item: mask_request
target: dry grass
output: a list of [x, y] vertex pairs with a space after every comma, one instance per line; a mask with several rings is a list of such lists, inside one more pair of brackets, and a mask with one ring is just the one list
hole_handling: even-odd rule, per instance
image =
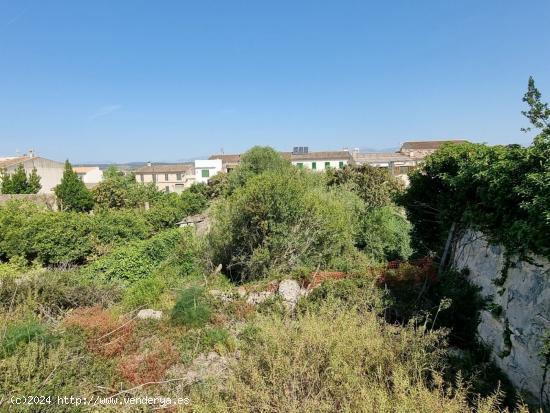
[[[443, 382], [439, 373], [442, 367], [440, 360], [445, 348], [445, 340], [443, 332], [431, 332], [414, 325], [403, 327], [389, 325], [371, 313], [360, 315], [355, 311], [343, 311], [331, 306], [324, 306], [316, 313], [307, 313], [295, 319], [282, 318], [277, 316], [258, 316], [253, 337], [248, 339], [241, 349], [241, 356], [233, 368], [231, 377], [224, 383], [225, 391], [216, 397], [209, 391], [198, 389], [194, 397], [196, 411], [297, 412], [461, 412], [472, 411], [464, 386], [451, 387]], [[477, 412], [499, 412], [497, 395], [477, 402]]]

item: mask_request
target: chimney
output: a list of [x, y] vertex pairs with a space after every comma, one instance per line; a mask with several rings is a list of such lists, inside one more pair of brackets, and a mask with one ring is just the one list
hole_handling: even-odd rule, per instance
[[34, 159], [34, 153], [33, 149], [29, 149], [28, 153], [28, 157], [32, 159], [33, 157]]
[[147, 164], [148, 167], [151, 167], [152, 165], [151, 161], [148, 161]]

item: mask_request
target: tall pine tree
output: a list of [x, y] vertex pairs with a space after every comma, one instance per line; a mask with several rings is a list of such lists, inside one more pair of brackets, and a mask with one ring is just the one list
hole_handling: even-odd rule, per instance
[[1, 180], [1, 193], [6, 194], [36, 194], [41, 188], [40, 177], [37, 173], [36, 167], [34, 168], [28, 177], [26, 173], [23, 164], [19, 164], [16, 169], [12, 174], [8, 174], [7, 171], [3, 170], [0, 178]]
[[91, 210], [93, 206], [93, 199], [91, 194], [82, 181], [74, 171], [68, 159], [65, 163], [63, 176], [60, 184], [55, 187], [54, 191], [58, 199], [58, 205], [61, 210], [83, 212]]

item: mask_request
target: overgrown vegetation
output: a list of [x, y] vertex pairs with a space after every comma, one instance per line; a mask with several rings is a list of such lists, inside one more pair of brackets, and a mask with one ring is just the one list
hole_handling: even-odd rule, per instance
[[493, 241], [504, 244], [510, 252], [523, 254], [529, 251], [550, 257], [550, 129], [549, 125], [550, 111], [540, 100], [541, 96], [535, 86], [534, 81], [530, 78], [528, 91], [524, 98], [530, 108], [525, 114], [533, 126], [540, 131], [530, 147], [473, 144], [447, 145], [428, 157], [422, 167], [410, 175], [410, 187], [401, 200], [414, 227], [413, 235], [422, 252], [439, 251], [453, 222], [462, 227], [472, 227], [480, 230], [491, 237]]
[[[297, 169], [271, 148], [255, 147], [242, 156], [240, 166], [230, 173], [218, 175], [206, 185], [195, 185], [179, 195], [163, 193], [111, 168], [105, 174], [105, 180], [89, 194], [66, 169], [61, 210], [53, 212], [25, 202], [12, 201], [0, 207], [0, 386], [7, 395], [24, 394], [166, 396], [190, 395], [193, 404], [180, 411], [332, 412], [345, 411], [503, 412], [508, 410], [527, 411], [474, 338], [481, 307], [488, 308], [461, 272], [437, 270], [431, 257], [406, 262], [411, 255], [437, 250], [451, 222], [479, 227], [513, 248], [545, 248], [547, 224], [535, 215], [546, 212], [547, 163], [541, 162], [548, 139], [540, 136], [531, 148], [466, 145], [447, 146], [429, 158], [424, 167], [412, 175], [409, 192], [384, 170], [361, 165], [320, 173]], [[205, 237], [190, 229], [174, 228], [183, 217], [204, 212], [212, 223]], [[532, 109], [527, 115], [548, 130], [548, 114], [533, 86], [526, 98]], [[282, 278], [298, 280], [298, 303], [285, 301], [277, 292]], [[161, 312], [151, 319], [141, 319], [143, 307]], [[530, 224], [538, 225], [530, 239], [519, 239]], [[497, 230], [497, 226], [513, 217], [514, 226]], [[547, 339], [540, 355], [547, 369]], [[499, 205], [504, 202], [521, 201], [516, 207]], [[396, 197], [407, 207], [408, 221]], [[56, 411], [57, 406], [45, 406], [41, 411]], [[481, 213], [490, 216], [482, 228]], [[128, 405], [111, 410], [134, 411]]]

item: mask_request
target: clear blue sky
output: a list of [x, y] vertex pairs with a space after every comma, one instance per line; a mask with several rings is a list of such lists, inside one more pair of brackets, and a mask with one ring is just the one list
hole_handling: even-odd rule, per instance
[[345, 146], [375, 148], [396, 147], [401, 141], [460, 137], [480, 142], [528, 144], [533, 136], [519, 132], [526, 123], [520, 113], [529, 74], [534, 76], [544, 97], [550, 101], [550, 1], [484, 0], [308, 1], [264, 0], [174, 1], [84, 1], [0, 0], [0, 155], [35, 148], [41, 155], [60, 160], [91, 161], [175, 160], [207, 155], [223, 149], [228, 153], [241, 151], [257, 143], [285, 150], [297, 145], [308, 145], [313, 149], [337, 149]]

